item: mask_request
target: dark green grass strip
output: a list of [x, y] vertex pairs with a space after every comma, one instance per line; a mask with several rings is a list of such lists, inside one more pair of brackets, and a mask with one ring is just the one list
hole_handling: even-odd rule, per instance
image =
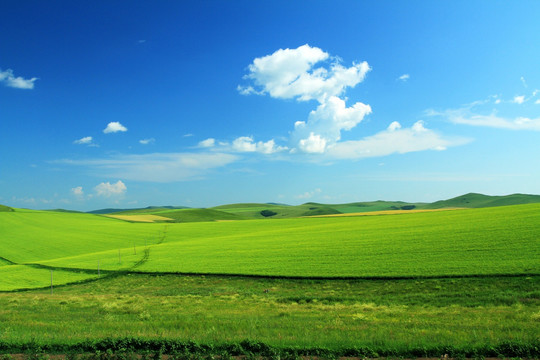
[[306, 348], [275, 347], [261, 342], [246, 340], [236, 343], [201, 343], [159, 339], [134, 338], [108, 339], [93, 341], [87, 341], [74, 344], [40, 344], [36, 342], [24, 343], [14, 343], [0, 342], [0, 353], [6, 354], [25, 353], [62, 354], [83, 354], [92, 353], [97, 354], [98, 359], [113, 359], [126, 358], [117, 354], [135, 353], [144, 354], [153, 353], [170, 355], [177, 359], [187, 358], [186, 355], [217, 355], [223, 358], [230, 356], [237, 356], [258, 357], [276, 359], [297, 359], [301, 357], [314, 357], [332, 359], [343, 357], [373, 358], [384, 357], [417, 358], [438, 357], [446, 355], [451, 358], [512, 357], [527, 358], [531, 359], [540, 357], [540, 342], [526, 343], [507, 341], [494, 346], [455, 346], [451, 345], [435, 346], [387, 348], [372, 346], [336, 349], [320, 348], [316, 347]]

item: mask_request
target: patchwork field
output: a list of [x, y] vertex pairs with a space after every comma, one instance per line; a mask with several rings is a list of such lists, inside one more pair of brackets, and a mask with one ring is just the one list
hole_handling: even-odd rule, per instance
[[[0, 332], [0, 348], [13, 352], [31, 343], [56, 351], [70, 347], [79, 351], [95, 351], [86, 341], [99, 342], [129, 338], [135, 351], [143, 351], [151, 339], [166, 347], [174, 343], [177, 350], [192, 341], [205, 345], [200, 348], [246, 355], [247, 344], [261, 343], [257, 351], [292, 351], [297, 354], [312, 355], [326, 349], [336, 356], [348, 353], [357, 356], [439, 356], [445, 353], [491, 356], [539, 356], [540, 321], [540, 204], [445, 211], [382, 213], [376, 216], [319, 217], [241, 221], [169, 223], [130, 222], [105, 216], [77, 213], [18, 210], [0, 213], [0, 291], [10, 291], [0, 295], [0, 318], [10, 324]], [[90, 328], [82, 319], [91, 318], [96, 322]]]

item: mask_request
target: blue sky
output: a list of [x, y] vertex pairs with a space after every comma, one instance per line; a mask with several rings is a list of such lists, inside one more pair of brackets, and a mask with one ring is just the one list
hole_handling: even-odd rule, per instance
[[472, 192], [496, 195], [515, 193], [540, 193], [540, 13], [539, 1], [256, 1], [99, 1], [95, 2], [3, 0], [0, 29], [0, 203], [16, 207], [88, 210], [107, 207], [142, 207], [150, 205], [177, 205], [204, 207], [237, 202], [274, 202], [297, 204], [312, 201], [331, 203], [377, 200], [434, 201]]

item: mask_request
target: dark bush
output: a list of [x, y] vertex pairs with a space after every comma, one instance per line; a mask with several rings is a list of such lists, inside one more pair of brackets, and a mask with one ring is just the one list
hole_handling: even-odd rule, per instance
[[260, 212], [261, 215], [265, 217], [270, 217], [276, 215], [277, 213], [273, 211], [266, 209]]

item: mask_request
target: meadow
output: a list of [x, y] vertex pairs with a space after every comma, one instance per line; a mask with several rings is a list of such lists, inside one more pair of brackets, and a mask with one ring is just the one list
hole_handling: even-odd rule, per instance
[[[0, 316], [0, 352], [12, 353], [35, 347], [51, 352], [89, 352], [111, 348], [115, 351], [159, 349], [171, 353], [187, 349], [216, 354], [242, 355], [369, 356], [470, 356], [540, 357], [540, 204], [487, 208], [361, 216], [174, 223], [139, 223], [91, 214], [21, 210], [0, 212]], [[51, 270], [54, 277], [51, 291]]]

